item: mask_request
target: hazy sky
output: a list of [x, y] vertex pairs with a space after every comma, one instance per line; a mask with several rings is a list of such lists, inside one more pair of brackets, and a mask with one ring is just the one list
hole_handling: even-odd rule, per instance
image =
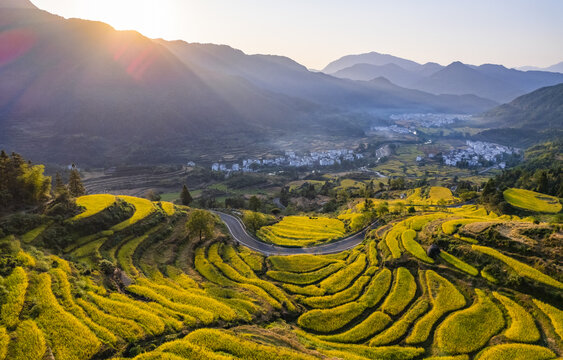
[[191, 42], [226, 44], [251, 54], [256, 53], [285, 55], [311, 68], [320, 69], [331, 61], [344, 55], [375, 51], [411, 59], [420, 62], [434, 61], [445, 65], [456, 60], [471, 64], [498, 63], [511, 67], [526, 65], [547, 66], [563, 61], [563, 0], [274, 0], [31, 0], [39, 8], [64, 16], [104, 21], [118, 29], [134, 29], [152, 38], [181, 39]]

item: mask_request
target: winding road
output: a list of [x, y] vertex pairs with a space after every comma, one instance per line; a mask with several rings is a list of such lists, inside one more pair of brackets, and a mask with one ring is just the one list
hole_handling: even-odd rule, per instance
[[233, 239], [239, 243], [251, 249], [268, 256], [275, 255], [317, 254], [330, 254], [344, 251], [354, 247], [363, 241], [367, 230], [376, 223], [369, 226], [363, 230], [348, 237], [331, 243], [312, 247], [297, 248], [277, 246], [272, 244], [268, 244], [258, 240], [248, 233], [240, 220], [236, 217], [232, 215], [217, 211], [212, 212], [217, 214], [226, 225]]

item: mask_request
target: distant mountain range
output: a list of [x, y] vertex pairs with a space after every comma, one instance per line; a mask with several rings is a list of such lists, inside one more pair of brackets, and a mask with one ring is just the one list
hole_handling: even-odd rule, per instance
[[[379, 77], [383, 77], [400, 86], [424, 91], [435, 94], [453, 94], [457, 95], [472, 94], [499, 102], [508, 102], [519, 96], [542, 87], [563, 83], [563, 74], [549, 71], [522, 71], [514, 69], [509, 69], [501, 65], [486, 64], [478, 66], [467, 65], [457, 61], [445, 67], [435, 63], [420, 64], [413, 61], [374, 52], [365, 54], [345, 56], [331, 63], [324, 68], [323, 72], [342, 78], [367, 81]], [[549, 69], [557, 69], [559, 65], [555, 65]]]
[[532, 66], [525, 66], [517, 68], [517, 70], [526, 71], [534, 70], [539, 71], [543, 71], [554, 72], [563, 73], [563, 61], [548, 67], [543, 68]]
[[294, 134], [361, 136], [365, 120], [399, 112], [435, 112], [480, 113], [498, 104], [493, 101], [473, 95], [436, 95], [391, 84], [386, 81], [355, 81], [312, 72], [290, 59], [278, 56], [248, 55], [227, 46], [151, 40], [133, 31], [117, 31], [104, 23], [73, 19], [65, 19], [37, 9], [27, 0], [1, 0], [0, 25], [2, 29], [0, 67], [0, 147], [17, 151], [37, 161], [62, 163], [79, 162], [92, 165], [139, 162], [178, 162], [207, 152], [211, 148], [225, 151], [229, 143], [240, 148], [254, 146], [260, 140]]

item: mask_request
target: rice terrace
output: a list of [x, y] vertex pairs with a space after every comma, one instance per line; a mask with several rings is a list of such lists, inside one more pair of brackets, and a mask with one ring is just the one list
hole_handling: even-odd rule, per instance
[[0, 0], [0, 360], [563, 360], [563, 21], [563, 2], [549, 0], [523, 1], [334, 1], [122, 0], [116, 1]]

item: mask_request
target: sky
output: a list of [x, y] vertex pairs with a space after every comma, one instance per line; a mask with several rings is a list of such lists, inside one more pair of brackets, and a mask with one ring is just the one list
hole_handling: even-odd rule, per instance
[[31, 0], [37, 7], [62, 16], [104, 21], [119, 30], [136, 30], [149, 37], [171, 40], [181, 39], [190, 42], [226, 44], [250, 54], [271, 54], [287, 56], [312, 69], [322, 69], [330, 62], [342, 56], [373, 51], [390, 54], [423, 63], [431, 61], [446, 65], [456, 60], [471, 64], [494, 63], [512, 67], [528, 65], [544, 67], [563, 61], [563, 0], [241, 0]]

